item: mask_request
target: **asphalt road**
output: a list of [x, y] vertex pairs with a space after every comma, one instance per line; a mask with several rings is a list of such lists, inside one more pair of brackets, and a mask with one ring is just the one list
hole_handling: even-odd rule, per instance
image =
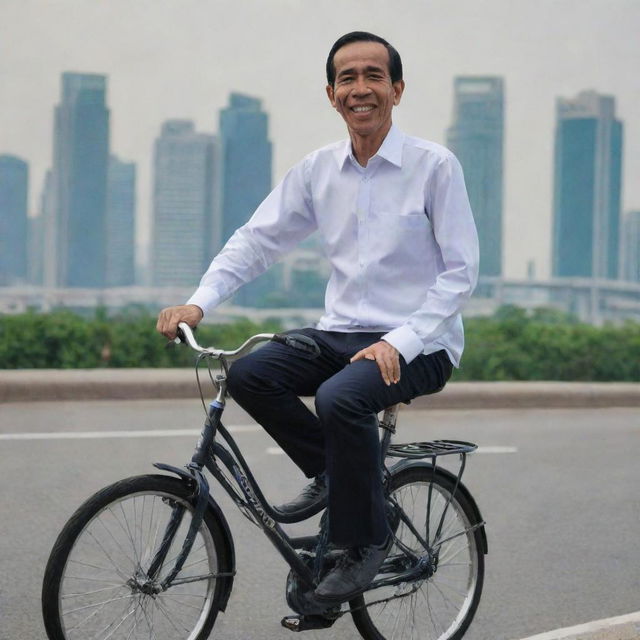
[[[472, 456], [464, 477], [488, 524], [489, 549], [484, 592], [479, 610], [465, 640], [514, 640], [536, 633], [639, 610], [640, 598], [640, 409], [570, 409], [441, 411], [405, 410], [401, 416], [399, 442], [444, 437], [476, 441], [485, 451]], [[90, 493], [124, 476], [152, 472], [151, 462], [160, 461], [181, 465], [190, 458], [195, 436], [132, 438], [128, 431], [200, 428], [202, 409], [192, 400], [105, 401], [0, 405], [0, 467], [2, 475], [0, 518], [0, 640], [44, 640], [39, 601], [42, 573], [54, 538], [71, 513]], [[220, 617], [212, 636], [221, 640], [267, 640], [291, 637], [278, 621], [289, 612], [283, 596], [287, 567], [260, 533], [224, 497], [220, 499], [235, 537], [238, 573], [227, 612]], [[293, 495], [304, 480], [287, 458], [272, 451], [273, 442], [258, 429], [238, 432], [237, 439], [268, 496], [275, 502]], [[359, 638], [347, 616], [326, 632], [307, 632], [304, 638]], [[249, 425], [252, 421], [231, 405], [225, 422], [229, 425]], [[83, 432], [119, 431], [108, 438], [88, 438]], [[8, 434], [49, 433], [26, 440]]]

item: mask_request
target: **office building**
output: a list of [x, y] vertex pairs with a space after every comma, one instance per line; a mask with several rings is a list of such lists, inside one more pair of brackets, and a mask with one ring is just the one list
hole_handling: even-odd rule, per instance
[[583, 91], [575, 98], [561, 98], [557, 100], [555, 142], [553, 242], [552, 259], [552, 274], [557, 277], [577, 277], [617, 279], [619, 275], [619, 245], [623, 126], [615, 116], [615, 97], [598, 94], [594, 91]]
[[213, 135], [197, 133], [192, 122], [185, 120], [170, 120], [163, 124], [160, 137], [155, 141], [154, 160], [152, 230], [152, 283], [156, 286], [182, 286], [195, 287], [212, 258], [214, 237], [215, 153], [216, 140]]
[[25, 281], [27, 277], [27, 222], [28, 164], [20, 158], [10, 155], [0, 155], [0, 286], [5, 286], [19, 284]]
[[55, 286], [99, 288], [105, 285], [106, 254], [105, 249], [106, 228], [105, 223], [108, 161], [109, 155], [109, 111], [106, 106], [106, 77], [102, 75], [70, 73], [62, 73], [62, 94], [60, 104], [55, 107], [53, 171], [53, 220], [48, 221], [45, 242], [48, 251], [45, 261], [45, 271], [52, 269], [51, 278]]
[[134, 163], [124, 162], [112, 155], [109, 162], [106, 219], [106, 286], [115, 287], [134, 285], [135, 279], [135, 198], [136, 168]]
[[623, 238], [623, 271], [622, 275], [624, 280], [640, 283], [640, 211], [631, 211], [624, 217], [622, 238]]
[[[271, 190], [272, 172], [272, 146], [268, 136], [268, 114], [262, 110], [262, 102], [258, 99], [238, 93], [231, 93], [229, 101], [229, 106], [221, 110], [219, 123], [221, 192], [220, 197], [221, 228], [220, 247], [232, 235], [237, 228], [246, 223], [258, 206]], [[273, 278], [273, 274], [265, 274], [250, 284], [243, 287], [236, 295], [234, 299], [237, 304], [251, 306], [258, 304], [260, 300], [277, 286]]]
[[466, 185], [478, 232], [480, 248], [480, 276], [499, 276], [502, 272], [502, 261], [503, 173], [504, 105], [503, 78], [487, 76], [465, 76], [456, 78], [454, 82], [454, 109], [452, 126], [447, 130], [447, 145], [455, 154], [463, 167]]

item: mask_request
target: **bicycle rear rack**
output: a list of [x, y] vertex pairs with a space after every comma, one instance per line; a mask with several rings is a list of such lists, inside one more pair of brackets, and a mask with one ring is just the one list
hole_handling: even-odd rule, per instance
[[433, 440], [435, 441], [406, 443], [390, 444], [387, 451], [387, 456], [404, 458], [419, 459], [429, 457], [431, 458], [443, 455], [471, 453], [477, 449], [477, 445], [472, 443], [454, 440]]

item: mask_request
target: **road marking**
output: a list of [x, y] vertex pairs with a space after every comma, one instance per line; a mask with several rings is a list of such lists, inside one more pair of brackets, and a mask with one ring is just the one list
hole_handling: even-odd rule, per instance
[[279, 447], [269, 447], [266, 449], [266, 453], [270, 455], [283, 455], [286, 453]]
[[[165, 430], [138, 430], [106, 431], [72, 432], [53, 432], [49, 433], [43, 432], [0, 434], [0, 440], [44, 440], [91, 439], [136, 438], [146, 438], [200, 436], [201, 429], [167, 429]], [[260, 425], [233, 425], [225, 428], [231, 433], [257, 432], [261, 430]]]
[[479, 446], [475, 453], [488, 454], [502, 454], [517, 453], [518, 451], [517, 447], [513, 446]]
[[[608, 638], [612, 640], [631, 640], [638, 637], [638, 626], [640, 623], [640, 611], [630, 614], [604, 619], [594, 621], [584, 624], [543, 633], [522, 639], [523, 640], [574, 640], [587, 640], [587, 636], [583, 634], [597, 633], [602, 631], [611, 630], [616, 635], [597, 635], [597, 639]], [[620, 628], [624, 625], [628, 627]]]

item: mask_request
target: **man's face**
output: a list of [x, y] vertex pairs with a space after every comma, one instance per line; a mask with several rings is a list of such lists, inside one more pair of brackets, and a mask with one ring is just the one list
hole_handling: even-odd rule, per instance
[[399, 104], [404, 87], [403, 80], [392, 84], [389, 69], [389, 55], [385, 46], [379, 43], [365, 41], [351, 43], [339, 49], [334, 56], [335, 78], [334, 86], [328, 85], [326, 89], [332, 105], [341, 115], [345, 121], [350, 133], [364, 137], [379, 134], [385, 135], [391, 125], [391, 115], [393, 106]]

